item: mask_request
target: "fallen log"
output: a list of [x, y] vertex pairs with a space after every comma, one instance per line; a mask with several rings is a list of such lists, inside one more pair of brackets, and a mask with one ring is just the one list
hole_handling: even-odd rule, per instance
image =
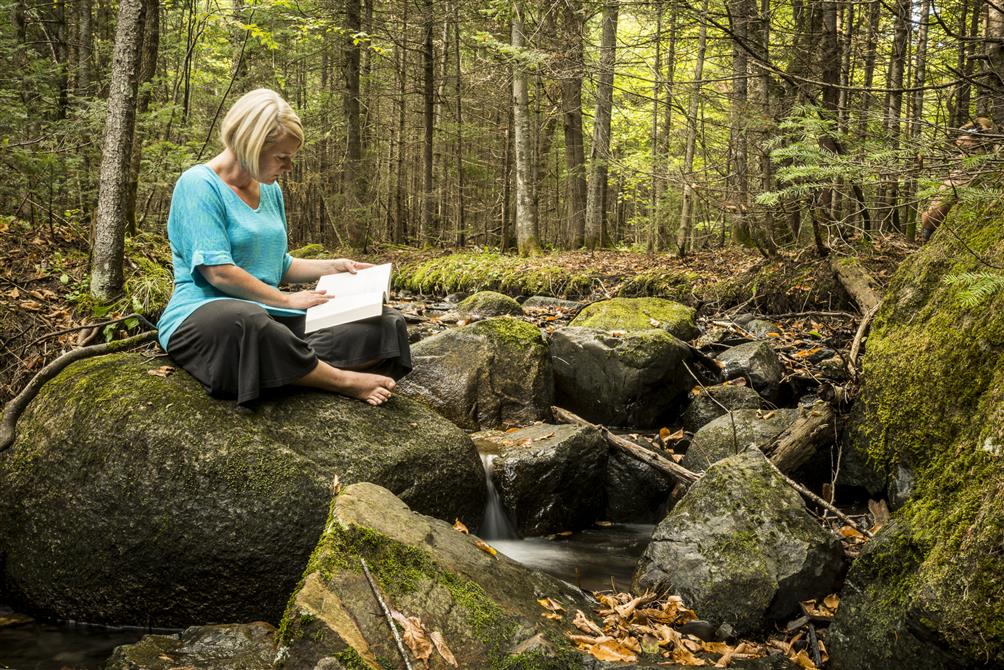
[[862, 314], [866, 314], [877, 306], [881, 301], [881, 290], [878, 284], [856, 259], [849, 257], [830, 257], [830, 267], [835, 277], [855, 302]]
[[814, 406], [800, 413], [799, 417], [771, 444], [762, 450], [782, 473], [790, 473], [808, 461], [818, 449], [835, 441], [835, 417], [832, 409], [827, 403], [817, 402]]

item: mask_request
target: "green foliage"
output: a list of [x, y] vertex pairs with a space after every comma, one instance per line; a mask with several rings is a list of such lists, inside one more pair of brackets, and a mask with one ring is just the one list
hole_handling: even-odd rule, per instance
[[979, 307], [988, 302], [998, 292], [1004, 289], [1004, 274], [985, 272], [961, 272], [956, 274], [946, 276], [944, 280], [946, 285], [956, 287], [959, 291], [957, 298], [962, 306], [970, 309]]

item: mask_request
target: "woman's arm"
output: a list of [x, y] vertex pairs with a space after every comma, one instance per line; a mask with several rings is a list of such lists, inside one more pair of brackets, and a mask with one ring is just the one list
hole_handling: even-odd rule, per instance
[[219, 290], [233, 297], [251, 300], [270, 306], [291, 309], [305, 309], [325, 302], [333, 298], [320, 291], [308, 290], [291, 293], [283, 292], [261, 281], [236, 265], [227, 264], [223, 265], [198, 265], [198, 270], [209, 283]]
[[349, 272], [354, 274], [357, 270], [372, 267], [372, 264], [342, 258], [338, 259], [307, 259], [293, 258], [292, 263], [282, 279], [283, 282], [296, 283], [310, 283], [315, 282], [323, 275]]

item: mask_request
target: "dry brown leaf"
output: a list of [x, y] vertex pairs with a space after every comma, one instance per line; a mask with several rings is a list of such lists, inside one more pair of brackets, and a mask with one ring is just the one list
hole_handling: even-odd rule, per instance
[[604, 661], [637, 662], [637, 655], [629, 649], [626, 648], [616, 640], [609, 638], [604, 641], [587, 648], [587, 652], [599, 660]]
[[459, 667], [456, 659], [446, 643], [440, 631], [434, 631], [429, 635], [439, 655], [450, 665], [454, 667]]
[[649, 319], [649, 323], [652, 327], [656, 328], [660, 327], [661, 323], [659, 320], [650, 317]]
[[4, 295], [15, 300], [20, 298], [21, 294], [17, 288], [13, 288]]
[[459, 518], [456, 518], [453, 525], [453, 529], [464, 534], [469, 534], [469, 529], [463, 524]]
[[155, 368], [147, 370], [147, 373], [152, 376], [157, 376], [162, 378], [166, 378], [175, 372], [176, 368], [172, 366], [168, 365], [165, 365]]
[[335, 474], [333, 477], [329, 487], [331, 495], [336, 496], [340, 494], [342, 486], [339, 475]]
[[38, 312], [42, 311], [42, 306], [39, 302], [32, 300], [26, 300], [18, 303], [19, 307], [27, 311]]
[[390, 614], [394, 620], [399, 623], [403, 631], [402, 639], [416, 659], [420, 660], [427, 666], [433, 647], [426, 633], [424, 626], [419, 617], [408, 617], [393, 609]]
[[843, 537], [848, 538], [861, 539], [865, 539], [865, 535], [857, 529], [852, 526], [848, 525], [844, 525], [838, 531]]
[[538, 604], [548, 610], [554, 612], [564, 611], [564, 607], [557, 601], [551, 598], [545, 598], [536, 600]]
[[836, 612], [839, 606], [840, 602], [840, 597], [836, 594], [830, 594], [824, 598], [823, 603], [827, 609], [834, 613]]
[[540, 616], [547, 619], [559, 621], [563, 619], [562, 615], [558, 614], [554, 612], [542, 612]]
[[676, 646], [671, 652], [670, 657], [674, 663], [690, 666], [705, 666], [706, 662], [693, 654], [691, 651], [682, 646]]
[[595, 524], [593, 525], [604, 528], [611, 527], [614, 525], [613, 522], [607, 521], [597, 521], [593, 523]]
[[474, 543], [475, 546], [482, 551], [490, 555], [497, 560], [497, 550], [492, 547], [482, 540], [478, 538], [475, 538]]
[[604, 634], [602, 630], [580, 610], [577, 609], [572, 623], [577, 628], [585, 632], [597, 635], [602, 635]]
[[805, 650], [800, 650], [797, 654], [789, 655], [788, 658], [797, 665], [805, 670], [817, 670], [817, 667], [809, 656]]
[[662, 427], [659, 431], [659, 438], [664, 442], [666, 442], [671, 434], [671, 432], [667, 427]]

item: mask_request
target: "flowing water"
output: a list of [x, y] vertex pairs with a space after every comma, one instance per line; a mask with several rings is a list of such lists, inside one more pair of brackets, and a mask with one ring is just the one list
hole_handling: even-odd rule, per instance
[[480, 536], [503, 554], [528, 567], [545, 572], [586, 590], [628, 590], [636, 563], [649, 542], [654, 526], [646, 524], [613, 524], [587, 529], [567, 535], [557, 535], [542, 537], [520, 538], [502, 503], [494, 483], [494, 462], [498, 455], [491, 453], [491, 445], [479, 442], [479, 448], [484, 448], [480, 456], [485, 470], [488, 495]]

